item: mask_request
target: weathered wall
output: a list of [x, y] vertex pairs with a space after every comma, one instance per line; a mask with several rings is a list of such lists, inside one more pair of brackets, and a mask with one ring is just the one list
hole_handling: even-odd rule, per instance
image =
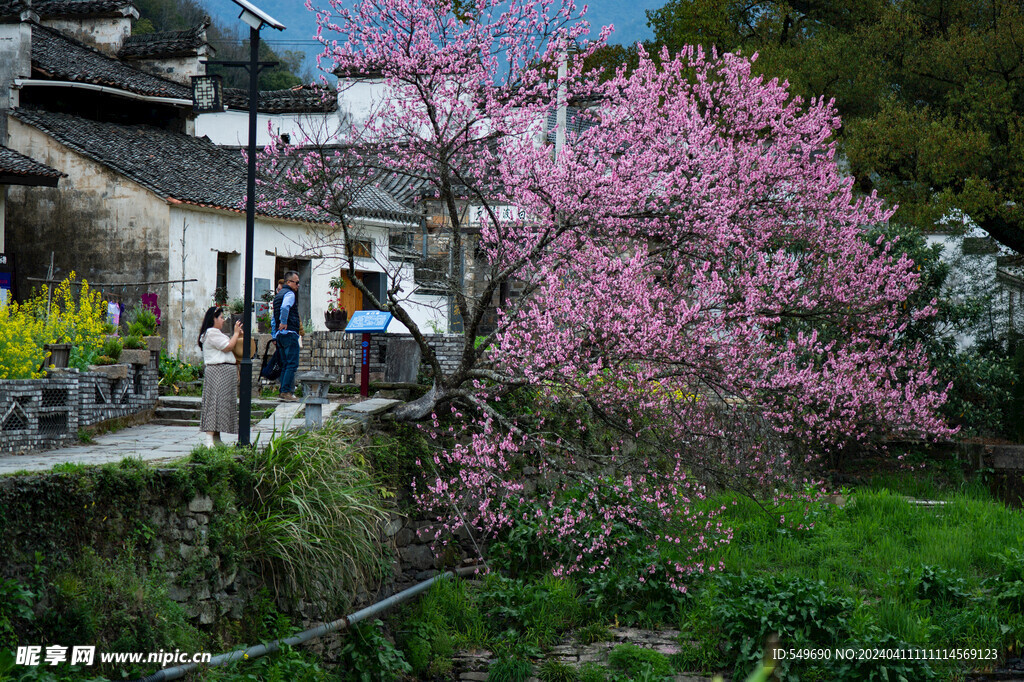
[[205, 52], [201, 55], [189, 55], [174, 57], [164, 57], [152, 59], [132, 59], [129, 63], [139, 69], [147, 72], [179, 83], [191, 87], [191, 76], [205, 75], [205, 64], [199, 60], [208, 56]]
[[[8, 117], [10, 136], [8, 146], [67, 174], [58, 188], [12, 187], [9, 192], [7, 206], [7, 249], [18, 258], [18, 289], [23, 295], [39, 284], [28, 282], [25, 277], [45, 277], [53, 252], [55, 279], [61, 279], [72, 271], [81, 279], [110, 284], [168, 280], [168, 204], [154, 194], [97, 163], [65, 147], [34, 127]], [[106, 289], [105, 293], [126, 297], [125, 305], [137, 302], [142, 293], [157, 293], [160, 309], [167, 309], [167, 285], [152, 285], [125, 289]]]
[[[108, 17], [58, 17], [48, 18], [41, 21], [42, 25], [55, 29], [91, 46], [109, 55], [115, 55], [123, 45], [125, 40], [131, 33], [132, 17], [128, 16]], [[134, 9], [132, 11], [137, 19], [138, 13]]]
[[14, 79], [31, 77], [31, 24], [25, 23], [0, 24], [0, 111], [4, 112], [0, 117], [0, 144], [7, 145], [7, 120], [6, 111], [18, 106], [20, 90], [12, 88]]
[[[290, 144], [302, 146], [305, 138], [315, 141], [328, 141], [338, 139], [341, 134], [341, 120], [337, 111], [320, 113], [282, 113], [278, 114], [258, 113], [257, 120], [257, 145], [262, 147], [277, 141], [283, 133], [290, 135]], [[196, 118], [196, 137], [206, 136], [217, 145], [245, 147], [248, 143], [248, 111], [229, 110], [221, 112], [199, 114]]]
[[[39, 554], [44, 558], [48, 577], [55, 578], [89, 550], [101, 557], [114, 558], [128, 548], [156, 581], [167, 585], [169, 598], [181, 603], [193, 624], [214, 627], [242, 618], [247, 605], [263, 584], [256, 566], [244, 564], [240, 547], [246, 529], [240, 526], [230, 476], [215, 465], [177, 469], [154, 469], [123, 463], [121, 470], [97, 469], [67, 473], [45, 473], [0, 478], [0, 578], [28, 579]], [[395, 549], [391, 579], [374, 594], [353, 595], [353, 610], [375, 602], [399, 590], [437, 574], [441, 564], [431, 548], [432, 537], [420, 537], [426, 522], [393, 514], [379, 542]], [[307, 600], [278, 596], [278, 606], [300, 619], [305, 629], [346, 614], [320, 612]], [[313, 647], [329, 655], [337, 650], [340, 640], [337, 636], [315, 642]], [[446, 558], [458, 562], [466, 555], [451, 549]]]

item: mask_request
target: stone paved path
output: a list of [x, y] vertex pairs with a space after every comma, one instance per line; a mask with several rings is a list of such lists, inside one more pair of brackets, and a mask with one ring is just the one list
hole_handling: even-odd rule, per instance
[[[119, 461], [125, 458], [136, 458], [149, 462], [166, 462], [186, 456], [198, 445], [204, 444], [205, 436], [195, 426], [169, 426], [146, 424], [127, 428], [114, 433], [94, 436], [94, 444], [72, 446], [24, 455], [0, 455], [0, 475], [23, 471], [45, 471], [60, 463], [95, 465]], [[280, 403], [271, 416], [257, 423], [252, 430], [252, 441], [266, 442], [274, 432], [304, 426], [304, 417], [299, 412], [304, 405], [300, 403]], [[336, 401], [323, 406], [324, 419], [344, 405]], [[223, 434], [224, 443], [234, 443], [238, 439], [232, 434]]]

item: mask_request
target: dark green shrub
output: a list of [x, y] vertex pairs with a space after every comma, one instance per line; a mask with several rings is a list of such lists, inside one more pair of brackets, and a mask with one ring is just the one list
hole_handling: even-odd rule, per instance
[[537, 673], [537, 677], [543, 682], [577, 682], [579, 679], [578, 673], [574, 667], [561, 662], [548, 659], [540, 667]]
[[0, 650], [7, 648], [13, 650], [17, 643], [17, 629], [14, 624], [19, 621], [23, 623], [31, 620], [35, 617], [32, 605], [35, 598], [34, 593], [16, 581], [0, 578]]
[[609, 652], [609, 667], [625, 674], [631, 678], [636, 678], [642, 675], [659, 680], [672, 674], [672, 668], [667, 656], [654, 650], [640, 647], [630, 644], [619, 644]]
[[486, 577], [477, 594], [482, 612], [488, 614], [488, 625], [491, 632], [513, 631], [519, 633], [519, 638], [542, 647], [554, 644], [562, 634], [577, 623], [581, 612], [581, 607], [575, 585], [570, 581], [546, 576], [538, 582], [525, 582], [493, 574]]
[[910, 588], [914, 597], [918, 599], [926, 599], [936, 603], [943, 603], [957, 605], [962, 604], [971, 599], [971, 595], [967, 591], [967, 584], [965, 580], [957, 576], [955, 571], [936, 566], [924, 565], [917, 571], [910, 569], [904, 569], [904, 576], [899, 583], [906, 588]]
[[492, 663], [488, 669], [488, 682], [526, 682], [533, 673], [533, 667], [529, 661], [520, 656], [512, 654], [504, 654]]
[[582, 644], [592, 644], [598, 642], [611, 641], [613, 636], [608, 627], [601, 623], [591, 623], [579, 629], [575, 636]]
[[401, 678], [413, 670], [404, 656], [382, 632], [382, 621], [376, 620], [371, 623], [362, 622], [351, 628], [346, 646], [342, 647], [339, 664], [341, 670], [345, 671], [346, 679], [361, 682], [390, 682]]
[[130, 349], [143, 349], [147, 347], [140, 336], [135, 335], [131, 335], [123, 338], [123, 348]]
[[606, 682], [608, 677], [606, 669], [594, 663], [584, 663], [579, 670], [579, 682]]
[[129, 313], [129, 324], [128, 331], [129, 335], [142, 336], [154, 336], [156, 333], [157, 321], [155, 313], [147, 307], [143, 306], [138, 306]]
[[[854, 606], [852, 600], [830, 594], [823, 583], [802, 578], [769, 578], [742, 575], [738, 576], [719, 576], [717, 582], [720, 593], [713, 611], [714, 617], [721, 625], [735, 669], [735, 676], [743, 678], [762, 659], [764, 642], [774, 633], [789, 646], [798, 647], [804, 645], [819, 647], [836, 646], [845, 642], [850, 633], [850, 618]], [[792, 661], [782, 661], [777, 670], [780, 679], [796, 679], [788, 677]]]
[[104, 341], [101, 355], [108, 357], [116, 362], [120, 357], [123, 348], [122, 341], [116, 338], [108, 338]]

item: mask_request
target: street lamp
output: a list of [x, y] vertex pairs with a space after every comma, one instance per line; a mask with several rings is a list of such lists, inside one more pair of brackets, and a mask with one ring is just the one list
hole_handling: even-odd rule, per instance
[[[238, 444], [250, 445], [252, 372], [251, 347], [251, 324], [253, 304], [252, 297], [255, 206], [256, 134], [259, 93], [258, 76], [262, 67], [276, 66], [274, 62], [258, 62], [260, 31], [264, 25], [283, 31], [285, 26], [265, 12], [246, 0], [232, 0], [241, 8], [240, 19], [250, 27], [250, 58], [248, 62], [225, 61], [210, 61], [206, 63], [247, 69], [250, 77], [249, 94], [247, 193], [246, 210], [246, 234], [244, 272], [243, 352], [240, 369], [239, 420]], [[207, 94], [202, 100], [194, 93], [194, 101], [208, 103], [210, 98]], [[199, 82], [194, 81], [194, 87], [199, 86]]]

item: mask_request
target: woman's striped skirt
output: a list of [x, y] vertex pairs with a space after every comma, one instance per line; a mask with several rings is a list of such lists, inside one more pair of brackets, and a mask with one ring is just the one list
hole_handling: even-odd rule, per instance
[[200, 430], [206, 432], [215, 432], [238, 433], [238, 407], [237, 403], [238, 387], [238, 376], [235, 364], [214, 364], [206, 366], [203, 387], [200, 422]]

